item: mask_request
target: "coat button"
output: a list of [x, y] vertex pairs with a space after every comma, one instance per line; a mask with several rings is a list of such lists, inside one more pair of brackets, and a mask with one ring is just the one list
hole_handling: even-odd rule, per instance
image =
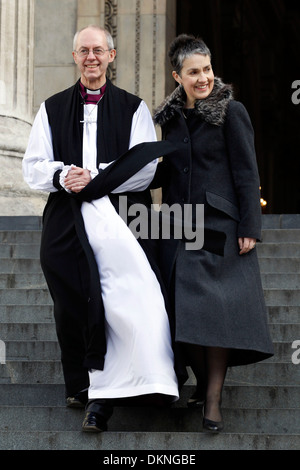
[[189, 138], [187, 137], [186, 136], [183, 140], [184, 143], [188, 143], [189, 142]]
[[185, 167], [183, 170], [184, 173], [188, 173], [189, 171], [189, 167]]

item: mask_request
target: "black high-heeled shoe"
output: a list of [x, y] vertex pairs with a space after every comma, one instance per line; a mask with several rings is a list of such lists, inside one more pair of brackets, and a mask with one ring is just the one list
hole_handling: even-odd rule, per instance
[[223, 418], [221, 421], [214, 421], [207, 418], [206, 419], [204, 415], [205, 411], [205, 406], [203, 406], [203, 429], [213, 433], [217, 433], [223, 430], [224, 426]]

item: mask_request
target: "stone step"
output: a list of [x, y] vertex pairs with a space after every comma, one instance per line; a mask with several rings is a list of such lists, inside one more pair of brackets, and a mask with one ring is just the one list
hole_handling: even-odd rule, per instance
[[[37, 289], [33, 288], [29, 289], [22, 288], [18, 289], [1, 289], [0, 290], [0, 305], [22, 305], [26, 304], [37, 305], [51, 304], [51, 297], [47, 288], [41, 288]], [[300, 306], [300, 290], [294, 289], [283, 289], [269, 288], [264, 290], [265, 298], [267, 306]]]
[[[54, 322], [35, 323], [27, 322], [25, 323], [0, 323], [0, 336], [3, 341], [22, 340], [20, 341], [45, 340], [56, 340], [56, 331]], [[279, 342], [283, 341], [287, 342], [295, 339], [300, 338], [300, 323], [269, 323], [271, 336], [274, 342]]]
[[268, 309], [268, 313], [270, 321], [270, 323], [292, 323], [290, 322], [300, 323], [300, 305], [296, 306], [269, 306]]
[[289, 341], [293, 342], [292, 341], [296, 339], [300, 339], [300, 323], [289, 323], [291, 324], [284, 323], [282, 324], [276, 323], [274, 324], [269, 324], [270, 334], [274, 342], [283, 341], [287, 342]]
[[27, 259], [39, 259], [40, 252], [40, 248], [39, 244], [16, 244], [0, 243], [0, 258]]
[[257, 245], [258, 256], [261, 257], [292, 258], [300, 258], [300, 241], [293, 243], [262, 243]]
[[[272, 386], [279, 385], [300, 385], [300, 365], [294, 365], [291, 360], [287, 362], [262, 362], [246, 366], [229, 368], [227, 375], [227, 383], [231, 385], [238, 384], [245, 384], [268, 385]], [[44, 383], [48, 384], [63, 383], [62, 368], [59, 360], [29, 361], [16, 360], [14, 361], [6, 361], [6, 364], [0, 364], [0, 383]]]
[[[58, 384], [32, 383], [25, 384], [19, 383], [2, 383], [0, 387], [0, 406], [15, 406], [13, 405], [22, 406], [65, 406], [65, 387], [63, 383]], [[292, 396], [293, 392], [291, 390], [291, 404], [293, 400]]]
[[43, 289], [47, 288], [46, 282], [43, 275], [40, 273], [18, 273], [20, 274], [12, 273], [0, 273], [0, 289], [23, 288], [29, 289], [32, 288], [36, 288]]
[[0, 230], [5, 231], [32, 231], [41, 230], [42, 226], [42, 217], [38, 216], [0, 216]]
[[261, 273], [300, 273], [300, 258], [291, 258], [293, 257], [285, 258], [277, 258], [272, 256], [268, 257], [259, 255], [258, 259]]
[[[50, 294], [47, 288], [44, 286], [39, 288], [33, 288], [28, 289], [24, 288], [0, 288], [0, 305], [24, 305], [28, 304], [33, 305], [48, 305], [52, 303]], [[266, 306], [300, 306], [300, 289], [278, 288], [266, 288], [264, 291]]]
[[[38, 268], [33, 272], [12, 272], [0, 273], [0, 289], [17, 288], [47, 288], [46, 282], [44, 276]], [[300, 274], [296, 273], [266, 273], [262, 272], [261, 274], [262, 284], [265, 289], [273, 288], [294, 289], [300, 289]]]
[[[258, 257], [294, 258], [300, 258], [300, 242], [296, 243], [265, 243], [257, 244]], [[0, 259], [2, 258], [39, 259], [40, 245], [39, 243], [10, 243], [4, 242], [0, 244]]]
[[[33, 257], [33, 259], [39, 258], [39, 254], [41, 235], [40, 231], [0, 231], [0, 258], [28, 258]], [[299, 257], [300, 249], [300, 230], [296, 231], [268, 231], [264, 232], [264, 238], [263, 242], [257, 244], [257, 249], [259, 257], [267, 257], [271, 256], [282, 257], [290, 257], [292, 258]], [[285, 234], [289, 234], [290, 235], [285, 238]]]
[[[159, 409], [152, 407], [115, 407], [114, 413], [109, 422], [109, 432], [116, 432], [168, 432], [202, 432], [202, 410], [193, 410], [186, 408], [173, 407], [169, 409]], [[27, 431], [79, 431], [81, 427], [84, 414], [84, 410], [70, 410], [65, 407], [17, 407], [19, 406], [9, 407], [1, 406], [0, 411], [0, 417], [1, 427], [7, 431], [19, 431], [23, 429]], [[222, 407], [225, 425], [224, 432], [229, 433], [235, 432], [240, 433], [261, 433], [300, 434], [300, 409], [295, 408], [285, 409], [264, 409], [228, 408]]]
[[[0, 305], [0, 325], [3, 323], [37, 323], [54, 322], [53, 305], [49, 303], [45, 305], [29, 305], [31, 304], [23, 305]], [[296, 306], [290, 306], [268, 306], [269, 323], [300, 323], [300, 305]]]
[[263, 244], [268, 243], [291, 243], [300, 242], [300, 230], [298, 229], [280, 229], [282, 230], [274, 229], [264, 229], [266, 230], [262, 230], [262, 242]]
[[300, 214], [262, 214], [262, 229], [276, 229], [280, 230], [289, 229], [300, 229]]
[[265, 289], [273, 288], [292, 289], [300, 289], [300, 274], [296, 273], [261, 273], [262, 284]]
[[[19, 340], [5, 340], [5, 356], [7, 362], [19, 360], [25, 361], [60, 360], [60, 349], [57, 340], [53, 339], [54, 340], [31, 340], [27, 341]], [[284, 363], [292, 361], [292, 356], [297, 355], [297, 348], [292, 346], [294, 341], [294, 337], [291, 341], [278, 341], [273, 343], [274, 347], [274, 356], [266, 360], [266, 362], [279, 363]]]
[[265, 361], [260, 363], [247, 365], [239, 367], [233, 367], [228, 370], [227, 377], [227, 384], [240, 384], [249, 385], [253, 384], [262, 385], [271, 385], [275, 386], [280, 385], [300, 385], [300, 365], [293, 364], [291, 360], [287, 362], [269, 362]]
[[28, 361], [16, 360], [14, 361], [8, 361], [4, 364], [0, 364], [0, 384], [7, 383], [21, 384], [30, 383], [38, 383], [53, 384], [57, 383], [61, 384], [64, 383], [61, 364], [60, 360], [42, 360]]
[[1, 323], [42, 323], [49, 322], [53, 323], [54, 319], [53, 310], [53, 304], [39, 305], [21, 305], [0, 305], [0, 332], [1, 330]]
[[267, 306], [300, 306], [300, 290], [294, 289], [281, 289], [271, 288], [269, 289], [264, 289], [264, 293], [265, 301]]
[[26, 289], [0, 289], [0, 304], [5, 305], [24, 305], [22, 304], [38, 305], [51, 304], [51, 297], [49, 292], [47, 288], [36, 289], [30, 288], [32, 289]]
[[25, 274], [38, 273], [42, 275], [42, 271], [39, 259], [22, 259], [2, 258], [0, 264], [0, 272], [4, 274], [14, 273], [16, 274], [21, 273]]
[[[29, 305], [31, 304], [23, 305], [0, 305], [0, 323], [37, 323], [54, 322], [53, 309], [53, 304], [39, 305]], [[296, 306], [268, 306], [268, 312], [270, 323], [300, 323], [300, 305]]]
[[55, 324], [52, 322], [47, 322], [43, 323], [0, 323], [1, 329], [1, 339], [6, 342], [11, 340], [28, 341], [55, 341], [57, 337], [56, 336]]
[[11, 244], [15, 243], [26, 244], [33, 244], [40, 245], [41, 237], [41, 231], [39, 230], [28, 230], [24, 231], [18, 230], [13, 231], [11, 230], [0, 230], [0, 243], [6, 243]]
[[[169, 461], [159, 461], [154, 458], [172, 458], [170, 454], [193, 456], [197, 451], [236, 450], [299, 450], [300, 446], [300, 436], [296, 434], [277, 434], [272, 431], [268, 434], [250, 433], [223, 432], [218, 435], [210, 435], [204, 432], [118, 432], [105, 432], [100, 435], [78, 431], [0, 431], [0, 450], [56, 450], [103, 451], [99, 452], [90, 452], [86, 457], [90, 464], [106, 466], [105, 458], [128, 456], [138, 459], [136, 465], [138, 469], [141, 464], [153, 465], [156, 461], [161, 464]], [[57, 453], [49, 453], [47, 457], [47, 463], [57, 465]], [[82, 456], [77, 453], [71, 452], [68, 456], [68, 463], [76, 459], [75, 465]], [[200, 464], [203, 456], [196, 454], [196, 460]], [[195, 460], [190, 462], [182, 461], [186, 465], [193, 465]], [[174, 464], [181, 463], [177, 456]], [[24, 454], [28, 456], [28, 461], [32, 459], [31, 454]], [[22, 453], [21, 459], [23, 463], [25, 457]], [[15, 451], [14, 456], [20, 456]], [[249, 453], [246, 459], [249, 460]], [[142, 455], [138, 452], [142, 450]], [[127, 465], [132, 467], [132, 463]]]
[[[229, 385], [225, 384], [223, 393], [222, 402], [223, 406], [230, 408], [250, 408], [257, 409], [259, 404], [260, 408], [296, 408], [299, 404], [299, 387], [292, 385], [288, 386], [284, 385], [273, 386], [259, 385]], [[0, 406], [45, 406], [52, 407], [65, 405], [65, 393], [64, 384], [42, 384], [38, 383], [32, 384], [10, 384], [2, 384], [0, 388]], [[194, 385], [184, 385], [181, 392], [180, 399], [172, 406], [179, 407], [186, 407], [187, 400], [191, 396], [195, 389]]]
[[51, 341], [47, 340], [42, 341], [38, 340], [32, 341], [5, 341], [6, 351], [6, 361], [23, 360], [28, 360], [26, 361], [35, 360], [60, 360], [60, 349], [57, 341], [55, 340]]
[[[53, 360], [60, 360], [60, 349], [54, 333], [52, 333], [53, 340], [43, 339], [45, 340], [26, 340], [22, 338], [18, 340], [8, 340], [3, 336], [0, 337], [5, 343], [5, 355], [7, 361], [24, 360], [30, 361]], [[295, 335], [291, 340], [274, 342], [274, 356], [266, 360], [269, 362], [287, 362], [291, 361], [292, 356], [295, 351], [292, 347], [292, 343], [297, 336]]]

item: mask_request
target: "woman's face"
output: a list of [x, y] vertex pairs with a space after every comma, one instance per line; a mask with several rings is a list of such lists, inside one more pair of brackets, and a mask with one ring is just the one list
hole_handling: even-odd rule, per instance
[[187, 98], [186, 106], [192, 108], [194, 105], [196, 100], [207, 98], [214, 86], [214, 76], [209, 55], [194, 54], [184, 60], [182, 69], [180, 75], [173, 71], [172, 75], [177, 82], [183, 85]]

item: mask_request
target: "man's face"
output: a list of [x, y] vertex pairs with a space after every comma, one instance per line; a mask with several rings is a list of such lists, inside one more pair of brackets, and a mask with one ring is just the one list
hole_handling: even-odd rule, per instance
[[[108, 50], [107, 40], [104, 32], [93, 28], [87, 28], [79, 33], [76, 46], [76, 51], [73, 51], [73, 58], [79, 69], [81, 74], [81, 81], [83, 85], [90, 89], [97, 89], [104, 85], [106, 81], [106, 71], [109, 63], [113, 62], [116, 52], [114, 49]], [[103, 54], [97, 54], [97, 51], [104, 52]]]

